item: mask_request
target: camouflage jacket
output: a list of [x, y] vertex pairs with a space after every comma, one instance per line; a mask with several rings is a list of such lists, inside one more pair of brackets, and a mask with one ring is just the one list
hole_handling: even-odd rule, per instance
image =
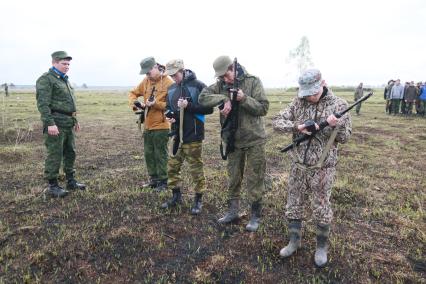
[[364, 89], [361, 87], [357, 87], [354, 94], [354, 101], [356, 101], [360, 99], [363, 95]]
[[55, 125], [59, 127], [74, 127], [76, 120], [75, 116], [66, 115], [58, 112], [63, 112], [71, 114], [76, 112], [76, 108], [74, 91], [67, 79], [62, 78], [51, 69], [40, 77], [39, 77], [36, 83], [36, 92], [37, 106], [40, 113], [44, 128]]
[[[312, 104], [304, 99], [296, 98], [291, 102], [289, 106], [273, 118], [273, 126], [275, 130], [283, 132], [293, 132], [293, 139], [301, 133], [297, 130], [297, 126], [310, 119], [319, 124], [332, 114], [346, 109], [348, 105], [346, 101], [336, 96], [329, 90], [327, 94], [316, 104]], [[305, 165], [310, 166], [316, 164], [319, 160], [333, 130], [331, 126], [328, 126], [318, 133], [311, 140], [309, 148], [308, 149], [309, 140], [303, 142], [293, 150], [293, 162], [297, 162], [300, 160], [304, 160], [306, 155]], [[333, 144], [325, 158], [323, 165], [324, 168], [333, 167], [337, 164], [337, 152], [338, 148], [337, 143], [346, 143], [352, 132], [352, 124], [350, 114], [346, 113], [338, 122], [337, 126], [337, 135]]]
[[[235, 135], [235, 148], [243, 148], [261, 144], [266, 142], [266, 135], [263, 116], [265, 116], [269, 108], [269, 102], [266, 96], [261, 80], [253, 75], [248, 74], [242, 66], [239, 66], [238, 78], [239, 88], [245, 93], [245, 98], [239, 103], [238, 124], [238, 128]], [[227, 85], [223, 80], [219, 79], [216, 83], [209, 86], [203, 89], [199, 96], [199, 103], [206, 107], [210, 107], [219, 106], [231, 98], [227, 90], [233, 86], [231, 85]], [[225, 118], [221, 113], [220, 119], [222, 125], [225, 119]]]

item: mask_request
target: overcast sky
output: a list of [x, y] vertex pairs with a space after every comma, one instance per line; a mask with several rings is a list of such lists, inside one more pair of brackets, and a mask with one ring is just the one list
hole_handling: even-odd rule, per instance
[[224, 55], [235, 57], [251, 73], [260, 77], [266, 87], [286, 87], [295, 84], [297, 75], [294, 67], [286, 61], [290, 51], [298, 45], [303, 35], [309, 39], [314, 66], [322, 71], [323, 76], [330, 85], [353, 85], [363, 82], [367, 85], [379, 85], [391, 78], [419, 81], [426, 81], [426, 21], [426, 4], [425, 0], [385, 1], [362, 0], [352, 1], [270, 1], [194, 0], [180, 1], [158, 0], [114, 1], [82, 0], [64, 1], [4, 0], [1, 5], [0, 28], [0, 83], [35, 84], [36, 79], [51, 66], [50, 54], [57, 50], [66, 50], [73, 58], [69, 74], [72, 82], [79, 85], [134, 86], [142, 79], [139, 63], [144, 57], [153, 56], [162, 64], [174, 58], [183, 58], [186, 67], [196, 72], [199, 78], [207, 84], [214, 83], [212, 63], [217, 56]]

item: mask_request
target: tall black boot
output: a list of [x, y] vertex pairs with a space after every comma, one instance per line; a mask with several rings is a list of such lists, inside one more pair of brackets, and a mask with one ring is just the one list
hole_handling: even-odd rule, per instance
[[246, 230], [252, 232], [257, 231], [258, 228], [260, 224], [261, 212], [262, 207], [260, 201], [255, 201], [257, 202], [253, 202], [251, 206], [251, 218], [249, 222], [246, 227]]
[[202, 205], [202, 193], [196, 193], [194, 199], [194, 204], [192, 208], [191, 209], [191, 214], [193, 215], [197, 215], [201, 213]]
[[314, 256], [315, 263], [318, 267], [322, 267], [326, 265], [327, 261], [328, 243], [329, 234], [330, 230], [330, 225], [328, 224], [318, 224], [317, 227], [317, 243], [316, 247], [315, 258]]
[[301, 247], [301, 230], [302, 224], [301, 220], [297, 219], [292, 219], [294, 220], [290, 220], [288, 227], [289, 235], [289, 242], [287, 246], [280, 250], [280, 256], [285, 258], [291, 256], [295, 251]]
[[163, 203], [161, 206], [162, 209], [167, 209], [172, 207], [176, 207], [177, 205], [182, 203], [182, 199], [181, 192], [179, 187], [176, 187], [172, 189], [173, 194], [171, 199]]

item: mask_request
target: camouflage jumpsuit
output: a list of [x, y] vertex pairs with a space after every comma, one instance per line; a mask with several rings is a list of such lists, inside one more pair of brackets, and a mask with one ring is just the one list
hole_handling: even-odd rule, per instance
[[[49, 180], [57, 179], [60, 167], [63, 161], [63, 169], [68, 180], [74, 176], [74, 164], [76, 156], [75, 147], [75, 134], [73, 128], [77, 122], [76, 117], [76, 108], [74, 92], [68, 81], [68, 76], [61, 76], [52, 69], [49, 69], [49, 71], [43, 74], [36, 82], [36, 92], [37, 106], [40, 113], [43, 124], [44, 141], [47, 151], [47, 156], [45, 162], [45, 178]], [[47, 131], [47, 127], [57, 125], [60, 134], [57, 136], [48, 135]]]
[[[290, 175], [288, 182], [288, 193], [286, 209], [286, 217], [289, 219], [304, 219], [305, 206], [307, 196], [312, 196], [312, 207], [314, 220], [318, 223], [326, 224], [330, 224], [332, 219], [333, 213], [330, 204], [331, 189], [335, 176], [335, 167], [337, 163], [337, 152], [338, 148], [337, 143], [345, 143], [351, 134], [351, 121], [350, 114], [346, 113], [339, 121], [335, 128], [328, 126], [308, 141], [303, 142], [295, 148], [290, 153], [292, 160]], [[298, 134], [297, 126], [304, 123], [307, 119], [312, 119], [318, 124], [323, 121], [330, 115], [347, 108], [347, 102], [342, 99], [337, 97], [330, 90], [318, 103], [314, 104], [309, 103], [306, 99], [295, 98], [289, 106], [273, 118], [273, 126], [275, 130], [285, 132], [292, 132], [294, 137]], [[327, 154], [325, 154], [325, 158], [320, 168], [308, 168], [314, 165], [319, 161], [323, 151], [333, 131], [336, 131], [336, 137]]]

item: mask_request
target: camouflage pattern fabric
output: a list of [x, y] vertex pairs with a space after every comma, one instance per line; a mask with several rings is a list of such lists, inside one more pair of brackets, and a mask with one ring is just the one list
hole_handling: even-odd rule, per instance
[[40, 113], [44, 128], [55, 125], [59, 127], [73, 127], [76, 121], [75, 117], [59, 113], [55, 113], [51, 110], [56, 110], [69, 113], [76, 112], [76, 106], [74, 93], [73, 89], [69, 83], [67, 77], [63, 79], [50, 68], [49, 71], [43, 74], [36, 82], [36, 92], [37, 106]]
[[330, 224], [333, 216], [333, 214], [330, 203], [331, 190], [335, 175], [335, 167], [325, 168], [314, 171], [308, 171], [300, 169], [293, 165], [291, 169], [288, 184], [288, 195], [285, 214], [288, 219], [305, 219], [306, 205], [309, 195], [312, 199], [311, 202], [314, 221], [318, 223]]
[[149, 176], [155, 178], [162, 180], [167, 179], [167, 169], [168, 151], [167, 144], [169, 139], [168, 134], [169, 130], [145, 130], [143, 135], [144, 143], [144, 151], [145, 159]]
[[205, 189], [205, 179], [203, 167], [202, 154], [202, 142], [193, 142], [189, 143], [181, 144], [179, 149], [175, 156], [170, 158], [168, 162], [168, 187], [171, 188], [178, 187], [182, 188], [181, 167], [186, 160], [189, 169], [189, 173], [192, 178], [192, 182], [195, 193], [203, 193]]
[[59, 128], [59, 135], [57, 136], [48, 135], [46, 132], [44, 135], [44, 141], [47, 151], [47, 156], [45, 160], [45, 171], [44, 169], [45, 178], [49, 180], [53, 179], [57, 179], [62, 162], [63, 162], [63, 170], [67, 177], [73, 177], [75, 171], [74, 168], [74, 164], [76, 156], [75, 148], [74, 129], [72, 128]]
[[[332, 211], [330, 205], [330, 200], [331, 189], [335, 175], [335, 167], [337, 163], [337, 157], [338, 143], [346, 143], [351, 134], [352, 128], [352, 124], [350, 114], [346, 113], [338, 122], [336, 126], [337, 132], [336, 137], [325, 158], [322, 168], [314, 170], [305, 170], [296, 165], [300, 160], [305, 161], [304, 166], [310, 166], [314, 165], [318, 162], [327, 143], [333, 131], [329, 126], [325, 128], [309, 141], [303, 142], [292, 150], [291, 154], [292, 160], [290, 175], [288, 182], [288, 191], [286, 216], [290, 219], [301, 219], [303, 216], [305, 200], [306, 195], [311, 195], [313, 199], [312, 205], [314, 218], [320, 223], [329, 224], [332, 218]], [[293, 101], [288, 107], [273, 118], [273, 126], [275, 130], [283, 132], [292, 132], [294, 137], [298, 134], [297, 126], [310, 118], [318, 124], [334, 113], [339, 112], [347, 108], [347, 102], [344, 100], [335, 96], [329, 89], [328, 94], [324, 97], [316, 104], [312, 104], [304, 99], [296, 98]]]
[[[330, 115], [346, 109], [348, 105], [346, 101], [336, 96], [328, 89], [328, 94], [320, 100], [318, 104], [312, 104], [304, 99], [296, 98], [293, 101], [288, 107], [273, 118], [273, 126], [275, 130], [283, 132], [289, 132], [293, 133], [293, 138], [300, 134], [297, 130], [298, 125], [309, 119], [315, 120], [318, 125]], [[297, 147], [293, 151], [295, 157], [300, 157], [304, 160], [306, 152], [306, 165], [310, 166], [317, 163], [328, 140], [333, 130], [329, 125], [322, 131], [317, 134], [312, 140], [308, 150], [308, 141], [302, 143]], [[337, 163], [337, 157], [338, 143], [346, 143], [352, 132], [352, 125], [350, 113], [346, 113], [339, 121], [336, 126], [338, 129], [335, 142], [330, 149], [323, 165], [325, 167], [334, 167]], [[292, 161], [297, 162], [297, 158]]]
[[256, 201], [261, 201], [265, 188], [265, 173], [266, 167], [265, 148], [265, 144], [261, 144], [245, 148], [236, 148], [235, 151], [229, 154], [227, 168], [229, 177], [228, 192], [228, 199], [239, 199], [241, 194], [241, 187], [244, 171], [245, 170], [248, 200], [251, 204]]

